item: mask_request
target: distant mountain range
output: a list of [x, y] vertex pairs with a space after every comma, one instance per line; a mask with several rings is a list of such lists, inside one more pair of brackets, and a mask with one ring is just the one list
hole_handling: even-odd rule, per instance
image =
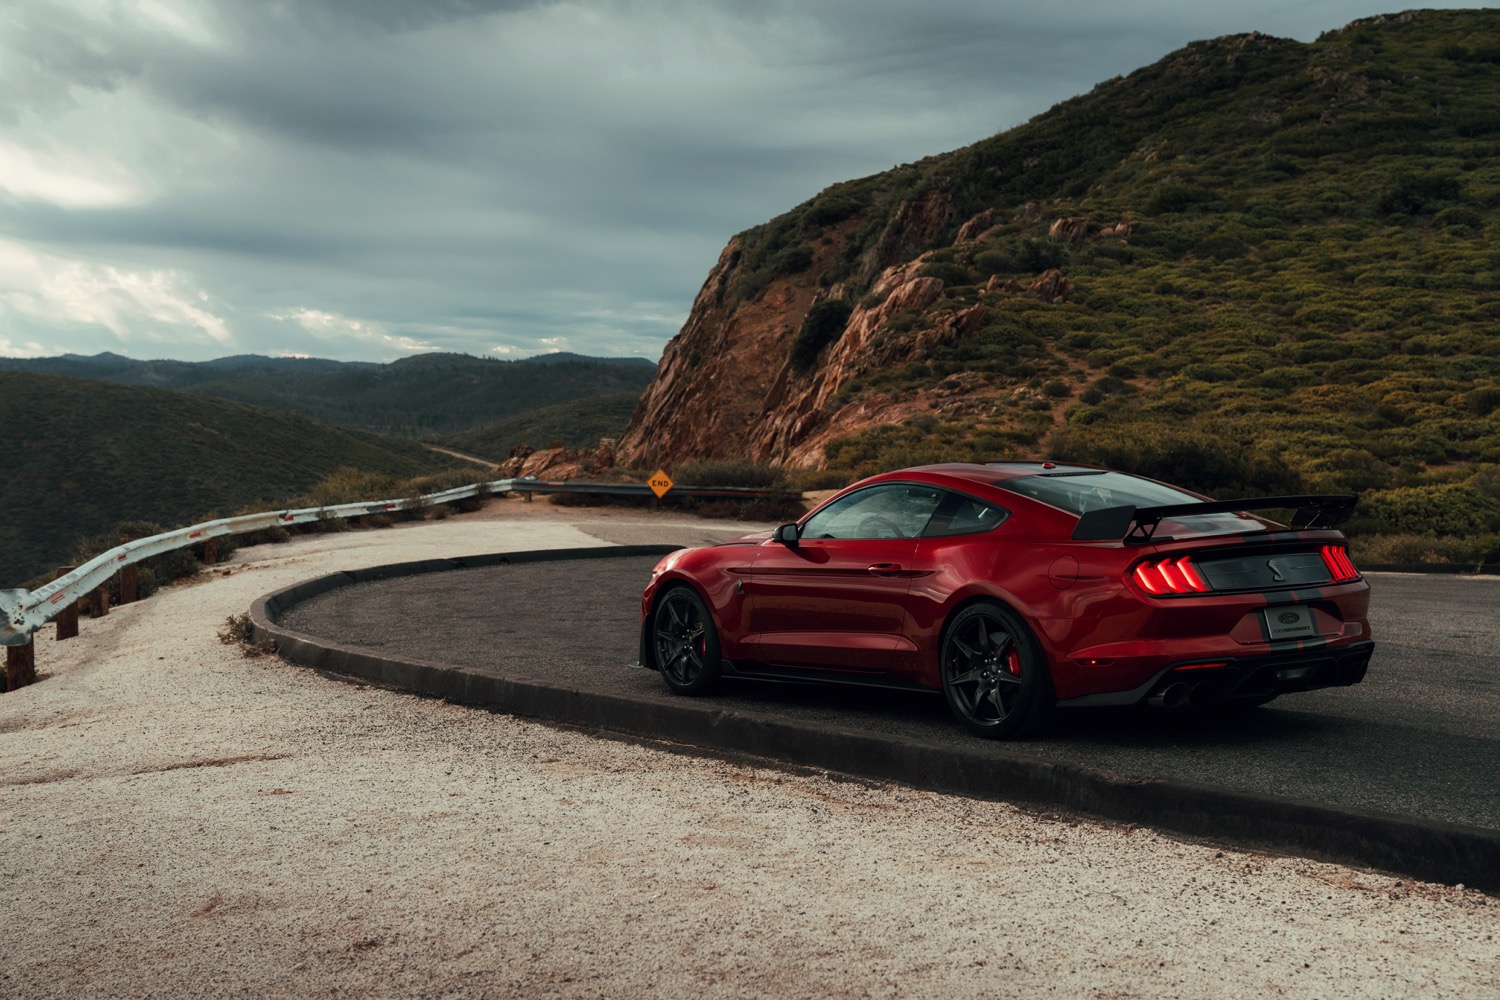
[[453, 353], [434, 353], [408, 357], [387, 364], [241, 355], [204, 362], [132, 359], [108, 352], [92, 356], [69, 355], [29, 359], [0, 358], [0, 370], [63, 376], [185, 392], [297, 414], [340, 427], [409, 438], [432, 438], [464, 431], [528, 411], [597, 395], [641, 392], [655, 374], [655, 363], [642, 358], [597, 358], [562, 352], [518, 361], [493, 360]]
[[153, 521], [167, 528], [240, 512], [241, 508], [274, 509], [342, 468], [353, 468], [390, 477], [409, 478], [451, 467], [452, 461], [413, 442], [329, 427], [300, 416], [184, 393], [49, 375], [0, 371], [0, 421], [10, 442], [0, 488], [0, 587], [16, 587], [44, 570], [74, 562], [78, 540], [112, 531], [122, 521]]

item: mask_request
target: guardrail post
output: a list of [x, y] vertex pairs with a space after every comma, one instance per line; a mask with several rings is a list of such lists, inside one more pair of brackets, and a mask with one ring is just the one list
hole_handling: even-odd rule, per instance
[[205, 565], [212, 566], [218, 562], [219, 546], [217, 538], [209, 538], [202, 546], [201, 562]]
[[131, 603], [137, 600], [139, 591], [138, 568], [135, 564], [129, 564], [122, 567], [119, 572], [120, 590], [120, 605]]
[[93, 590], [89, 596], [89, 612], [91, 617], [96, 618], [107, 616], [109, 612], [110, 600], [107, 582]]
[[76, 601], [67, 605], [55, 618], [56, 629], [55, 640], [63, 640], [79, 636], [79, 609]]
[[6, 664], [7, 690], [11, 691], [36, 682], [34, 648], [33, 642], [29, 641], [23, 646], [6, 646]]
[[[79, 609], [76, 601], [68, 603], [58, 614], [54, 620], [56, 628], [55, 640], [63, 640], [75, 637], [79, 634]], [[58, 579], [75, 568], [71, 566], [57, 567], [53, 572], [53, 580]]]

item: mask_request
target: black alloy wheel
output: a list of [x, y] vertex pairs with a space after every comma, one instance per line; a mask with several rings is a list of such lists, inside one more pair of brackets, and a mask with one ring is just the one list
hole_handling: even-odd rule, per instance
[[972, 732], [988, 738], [1009, 738], [1043, 730], [1051, 721], [1055, 702], [1041, 649], [1026, 624], [1013, 612], [999, 604], [984, 603], [967, 606], [951, 620], [944, 632], [939, 654], [943, 690], [953, 714]]
[[721, 675], [722, 664], [718, 637], [708, 608], [700, 596], [690, 587], [679, 585], [668, 589], [659, 600], [653, 617], [652, 638], [656, 665], [669, 688], [676, 693], [694, 695], [706, 693], [716, 685]]

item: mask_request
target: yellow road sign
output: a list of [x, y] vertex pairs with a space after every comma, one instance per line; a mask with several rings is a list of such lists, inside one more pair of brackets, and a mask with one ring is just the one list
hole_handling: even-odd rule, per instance
[[660, 469], [652, 475], [648, 481], [648, 485], [659, 499], [663, 497], [674, 485], [673, 481], [664, 471]]

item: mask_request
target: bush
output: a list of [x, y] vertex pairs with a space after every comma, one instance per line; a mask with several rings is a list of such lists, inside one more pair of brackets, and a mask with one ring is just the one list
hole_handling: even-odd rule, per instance
[[1351, 553], [1357, 564], [1365, 565], [1378, 564], [1478, 564], [1495, 561], [1500, 555], [1500, 535], [1491, 534], [1470, 539], [1451, 537], [1441, 537], [1431, 532], [1421, 534], [1388, 534], [1366, 535], [1354, 534], [1351, 538]]
[[1067, 244], [1050, 238], [1027, 237], [1021, 240], [1016, 250], [1015, 257], [1022, 269], [1034, 273], [1040, 273], [1049, 269], [1066, 267], [1071, 259], [1071, 252]]
[[1105, 421], [1088, 424], [1071, 423], [1052, 435], [1048, 449], [1052, 458], [1113, 468], [1221, 497], [1298, 494], [1303, 489], [1300, 475], [1275, 457], [1258, 453], [1246, 444], [1210, 428], [1193, 428], [1140, 422], [1120, 423]]
[[292, 501], [292, 507], [324, 507], [364, 501], [391, 499], [402, 492], [402, 483], [398, 478], [351, 467], [342, 467], [315, 485], [303, 496]]
[[864, 201], [856, 196], [837, 194], [819, 196], [808, 209], [807, 218], [811, 223], [820, 227], [830, 226], [858, 214], [864, 206]]
[[1185, 212], [1196, 206], [1213, 201], [1217, 197], [1213, 192], [1200, 186], [1168, 183], [1157, 187], [1146, 203], [1146, 212], [1150, 215]]
[[1385, 214], [1432, 214], [1444, 203], [1459, 199], [1461, 192], [1461, 181], [1455, 174], [1441, 171], [1425, 171], [1416, 173], [1408, 173], [1397, 177], [1379, 200], [1378, 209]]
[[[200, 565], [191, 547], [163, 553], [137, 563], [138, 597], [148, 597], [161, 587], [176, 580], [196, 575], [200, 569]], [[79, 565], [121, 544], [163, 533], [170, 530], [154, 522], [138, 521], [126, 521], [119, 524], [113, 532], [83, 539], [74, 548], [74, 565]], [[120, 596], [118, 574], [108, 583], [111, 600], [118, 603]]]
[[837, 468], [799, 470], [791, 474], [791, 487], [802, 492], [842, 489], [858, 480], [859, 476], [849, 469]]
[[853, 310], [848, 303], [840, 299], [832, 299], [817, 303], [810, 308], [792, 345], [790, 353], [790, 362], [795, 369], [805, 371], [813, 366], [824, 349], [835, 342], [842, 336]]
[[736, 487], [770, 489], [785, 486], [785, 478], [782, 468], [768, 464], [742, 460], [707, 460], [678, 467], [671, 475], [675, 483], [686, 486]]
[[771, 260], [771, 269], [774, 276], [790, 275], [800, 273], [807, 270], [811, 265], [814, 258], [813, 248], [805, 243], [787, 248], [777, 253]]
[[1405, 487], [1364, 493], [1351, 524], [1351, 530], [1361, 533], [1379, 533], [1398, 534], [1434, 532], [1439, 535], [1473, 536], [1500, 531], [1500, 501], [1472, 485], [1451, 483]]
[[974, 283], [975, 278], [968, 268], [956, 263], [934, 262], [928, 262], [919, 270], [922, 276], [939, 278], [948, 286], [960, 286]]
[[974, 264], [982, 275], [987, 277], [992, 275], [1011, 272], [1019, 269], [1015, 259], [1011, 254], [998, 250], [986, 250], [975, 255], [973, 259]]

